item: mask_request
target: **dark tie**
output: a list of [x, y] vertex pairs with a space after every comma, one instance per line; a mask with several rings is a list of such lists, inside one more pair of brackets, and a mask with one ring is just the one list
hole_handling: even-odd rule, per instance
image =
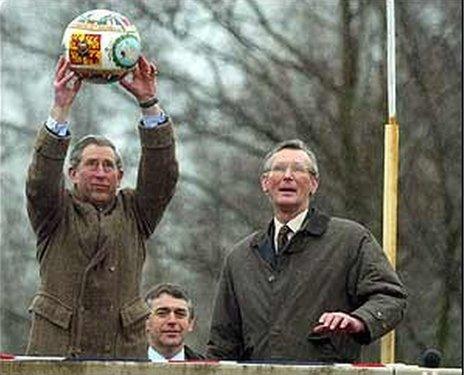
[[280, 253], [287, 243], [289, 239], [288, 235], [293, 232], [292, 231], [287, 225], [283, 225], [279, 231], [277, 239], [278, 253]]

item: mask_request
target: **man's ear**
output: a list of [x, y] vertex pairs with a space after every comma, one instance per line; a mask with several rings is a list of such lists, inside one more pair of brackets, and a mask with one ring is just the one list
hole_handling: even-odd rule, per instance
[[124, 171], [121, 169], [119, 169], [118, 172], [119, 172], [118, 175], [118, 182], [117, 186], [119, 187], [121, 182], [124, 175]]
[[319, 184], [319, 179], [316, 177], [312, 175], [310, 177], [310, 196], [314, 195], [316, 192], [318, 188]]
[[68, 170], [68, 174], [69, 178], [74, 185], [76, 182], [77, 170], [75, 168], [71, 167], [69, 167]]
[[260, 182], [262, 191], [266, 194], [267, 194], [269, 189], [268, 188], [268, 177], [266, 173], [263, 173], [260, 178]]
[[187, 330], [188, 332], [192, 332], [194, 330], [196, 323], [196, 319], [194, 318], [192, 318], [189, 323], [189, 326]]

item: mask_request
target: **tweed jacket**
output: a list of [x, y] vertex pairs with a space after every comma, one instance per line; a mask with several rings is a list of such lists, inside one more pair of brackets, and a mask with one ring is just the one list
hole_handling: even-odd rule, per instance
[[84, 357], [123, 358], [144, 358], [146, 354], [145, 319], [150, 312], [140, 295], [142, 268], [146, 253], [146, 241], [155, 229], [173, 195], [178, 176], [178, 165], [176, 159], [172, 124], [168, 122], [151, 129], [139, 127], [142, 148], [137, 181], [135, 189], [126, 188], [119, 190], [113, 202], [103, 209], [98, 209], [91, 204], [77, 200], [71, 191], [64, 187], [63, 164], [71, 137], [57, 137], [44, 126], [39, 129], [27, 178], [26, 191], [29, 217], [37, 238], [37, 258], [40, 265], [40, 286], [30, 305], [30, 310], [33, 314], [27, 351], [28, 355], [50, 355]]
[[[275, 255], [273, 241], [273, 221], [268, 229], [256, 232], [237, 244], [226, 258], [220, 280], [213, 313], [207, 355], [211, 358], [238, 360], [267, 360], [329, 362], [350, 362], [359, 361], [361, 344], [367, 344], [377, 339], [390, 330], [402, 319], [406, 305], [406, 291], [378, 243], [367, 229], [352, 221], [328, 216], [313, 208], [308, 214], [301, 228], [290, 240], [280, 255]], [[362, 335], [316, 335], [311, 332], [323, 312], [343, 311], [359, 318], [366, 324], [367, 332]]]

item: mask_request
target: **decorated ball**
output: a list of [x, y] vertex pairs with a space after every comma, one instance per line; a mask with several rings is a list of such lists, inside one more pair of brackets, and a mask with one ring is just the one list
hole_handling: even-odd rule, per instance
[[84, 13], [73, 20], [67, 27], [64, 33], [62, 41], [64, 53], [71, 65], [71, 69], [77, 72], [82, 78], [94, 83], [107, 83], [114, 82], [120, 79], [129, 71], [133, 69], [136, 65], [141, 53], [141, 45], [139, 33], [136, 28], [125, 16], [113, 11], [102, 9], [96, 9]]

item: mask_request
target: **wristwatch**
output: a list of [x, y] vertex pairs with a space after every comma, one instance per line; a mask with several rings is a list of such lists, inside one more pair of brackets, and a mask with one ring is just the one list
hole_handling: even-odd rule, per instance
[[143, 102], [139, 102], [139, 106], [142, 108], [148, 108], [158, 103], [159, 101], [160, 100], [156, 97], [153, 97]]

